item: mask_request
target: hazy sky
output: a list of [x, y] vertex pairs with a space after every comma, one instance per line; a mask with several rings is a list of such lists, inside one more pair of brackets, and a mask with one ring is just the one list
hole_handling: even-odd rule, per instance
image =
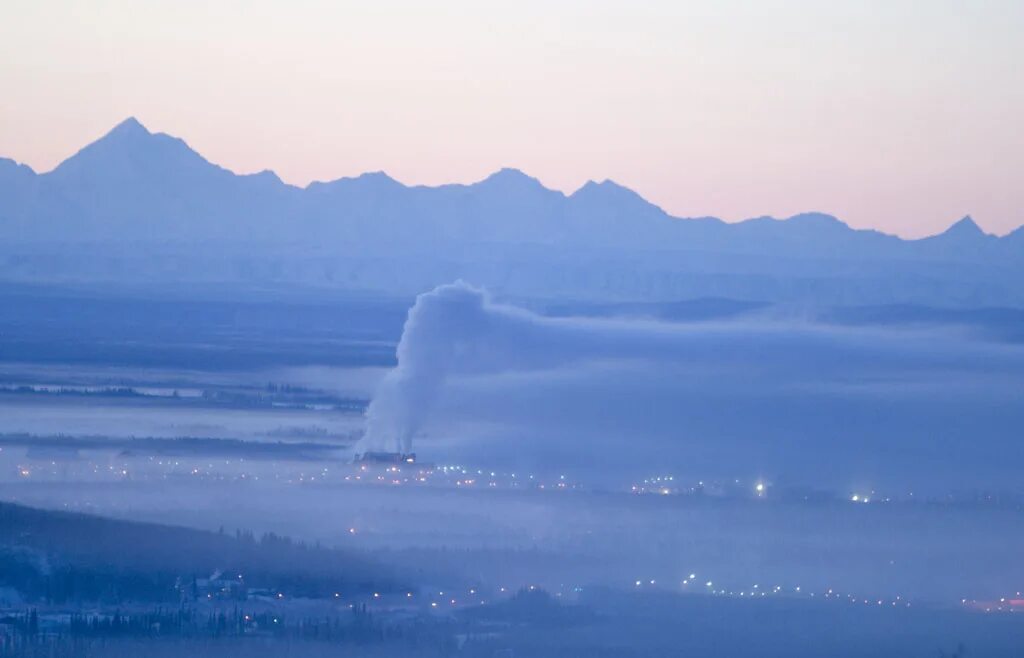
[[4, 0], [0, 6], [0, 153], [45, 171], [131, 114], [152, 129], [181, 136], [209, 159], [241, 173], [271, 168], [296, 185], [381, 169], [406, 183], [472, 182], [503, 166], [515, 166], [568, 193], [589, 179], [612, 178], [680, 216], [713, 214], [731, 220], [763, 214], [783, 216], [806, 210], [828, 211], [853, 224], [912, 236], [936, 232], [968, 212], [986, 229], [1001, 234], [1024, 222], [1024, 3], [1018, 0], [801, 2], [570, 1], [260, 1]]

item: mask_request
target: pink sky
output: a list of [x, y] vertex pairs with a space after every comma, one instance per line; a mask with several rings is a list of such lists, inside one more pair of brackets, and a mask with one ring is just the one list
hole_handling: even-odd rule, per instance
[[405, 183], [470, 182], [504, 166], [518, 167], [554, 188], [571, 192], [588, 179], [613, 178], [678, 216], [715, 215], [730, 220], [765, 214], [784, 216], [807, 210], [829, 211], [853, 225], [913, 236], [937, 232], [968, 212], [990, 232], [1002, 234], [1024, 223], [1024, 65], [1024, 3], [1015, 1], [695, 2], [520, 1], [324, 2], [67, 0], [6, 0], [0, 7], [0, 153], [45, 171], [131, 114], [151, 128], [182, 137], [210, 160], [241, 173], [270, 168], [295, 185], [382, 169]]

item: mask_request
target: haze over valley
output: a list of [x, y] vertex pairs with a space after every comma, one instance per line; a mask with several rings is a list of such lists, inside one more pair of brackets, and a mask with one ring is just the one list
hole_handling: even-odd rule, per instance
[[8, 0], [0, 4], [0, 574], [0, 658], [278, 658], [1016, 658], [1024, 647], [1024, 204], [1023, 168], [1024, 4], [1013, 0], [778, 2], [432, 2]]

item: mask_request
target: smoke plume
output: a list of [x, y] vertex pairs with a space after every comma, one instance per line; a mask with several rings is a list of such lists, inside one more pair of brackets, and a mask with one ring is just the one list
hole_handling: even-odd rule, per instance
[[[791, 429], [794, 436], [815, 436], [839, 431], [815, 422], [822, 415], [813, 404], [851, 406], [871, 395], [867, 408], [874, 415], [896, 407], [925, 427], [909, 391], [926, 401], [952, 395], [970, 396], [986, 382], [1019, 381], [1024, 359], [1019, 347], [969, 339], [948, 327], [901, 329], [824, 325], [783, 318], [747, 317], [739, 321], [677, 323], [616, 319], [551, 318], [492, 302], [484, 292], [459, 281], [420, 295], [408, 315], [397, 351], [398, 366], [385, 376], [367, 411], [367, 430], [356, 451], [409, 452], [449, 377], [557, 369], [588, 364], [636, 364], [636, 371], [664, 374], [663, 394], [677, 397], [676, 408], [689, 410], [672, 425], [684, 429], [721, 406], [719, 420], [702, 430], [709, 439], [719, 426], [733, 426], [742, 419], [749, 427], [733, 434], [766, 435], [762, 421], [778, 411], [790, 414], [777, 422], [779, 429]], [[589, 417], [612, 411], [553, 392], [568, 422], [586, 423]], [[621, 388], [622, 381], [601, 381], [591, 387]], [[631, 404], [619, 404], [614, 411], [629, 416]], [[541, 386], [553, 378], [533, 378]], [[646, 408], [646, 399], [631, 405]]]
[[[557, 331], [537, 331], [538, 317], [517, 309], [492, 304], [484, 292], [459, 281], [420, 295], [409, 312], [397, 350], [397, 367], [385, 376], [367, 411], [367, 430], [356, 451], [411, 452], [413, 438], [423, 423], [444, 381], [452, 371], [495, 371], [518, 367], [540, 366], [549, 361], [557, 348]], [[529, 343], [547, 340], [547, 350], [531, 349]], [[541, 360], [536, 359], [536, 355], [549, 355]]]

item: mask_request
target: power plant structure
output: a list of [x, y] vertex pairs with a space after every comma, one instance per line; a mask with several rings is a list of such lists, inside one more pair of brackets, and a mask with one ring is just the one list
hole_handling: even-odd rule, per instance
[[373, 465], [401, 465], [406, 464], [410, 465], [416, 463], [416, 453], [411, 453], [376, 451], [367, 451], [363, 453], [355, 455], [353, 462], [354, 464]]

